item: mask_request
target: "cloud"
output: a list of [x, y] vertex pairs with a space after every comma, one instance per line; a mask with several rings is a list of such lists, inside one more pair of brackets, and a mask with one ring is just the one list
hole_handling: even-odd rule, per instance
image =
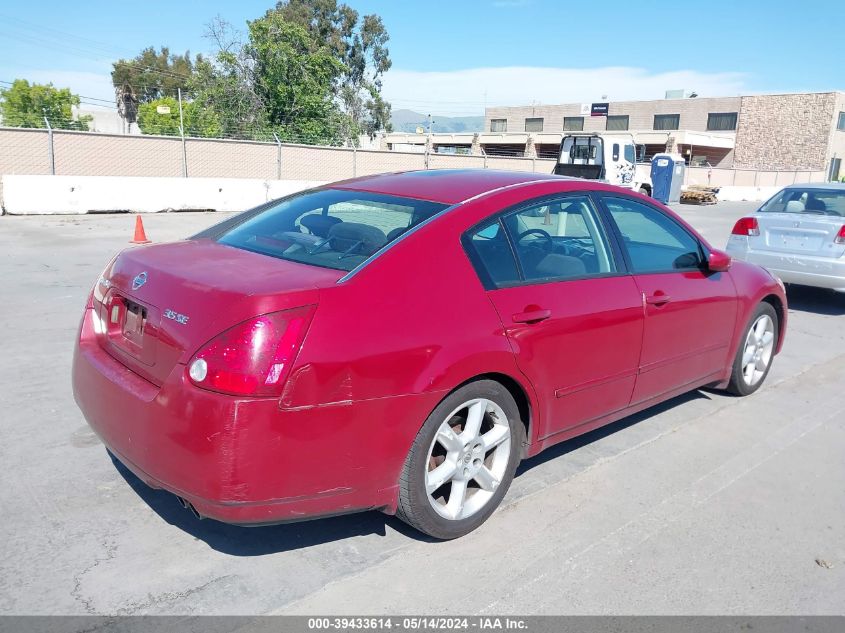
[[482, 114], [485, 106], [573, 103], [593, 102], [605, 95], [610, 101], [662, 99], [668, 89], [692, 89], [702, 96], [732, 96], [748, 92], [746, 74], [734, 72], [710, 73], [688, 70], [654, 73], [642, 68], [628, 67], [572, 68], [536, 67], [498, 67], [469, 69], [446, 72], [427, 72], [392, 69], [384, 77], [384, 93], [395, 109], [406, 108], [420, 112], [452, 116]]

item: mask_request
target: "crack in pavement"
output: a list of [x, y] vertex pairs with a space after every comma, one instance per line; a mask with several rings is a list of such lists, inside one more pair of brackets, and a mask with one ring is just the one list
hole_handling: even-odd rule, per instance
[[102, 563], [112, 560], [116, 557], [117, 545], [111, 541], [105, 541], [103, 544], [106, 550], [106, 554], [104, 557], [96, 558], [93, 563], [73, 576], [73, 581], [74, 585], [70, 595], [85, 608], [86, 613], [93, 615], [100, 615], [93, 605], [93, 598], [89, 599], [83, 596], [81, 586], [83, 577], [92, 571]]

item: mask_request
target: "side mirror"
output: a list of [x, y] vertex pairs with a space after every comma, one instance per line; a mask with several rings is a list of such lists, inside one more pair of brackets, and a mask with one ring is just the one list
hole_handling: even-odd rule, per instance
[[731, 256], [721, 250], [712, 250], [709, 255], [708, 262], [708, 269], [713, 272], [724, 272], [729, 270], [732, 262]]

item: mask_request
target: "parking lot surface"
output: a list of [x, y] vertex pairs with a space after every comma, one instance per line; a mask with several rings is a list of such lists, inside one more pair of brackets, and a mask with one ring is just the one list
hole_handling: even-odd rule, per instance
[[[744, 400], [701, 389], [553, 449], [524, 463], [502, 507], [481, 529], [458, 541], [438, 543], [425, 540], [396, 519], [375, 512], [274, 527], [242, 528], [194, 518], [168, 493], [151, 490], [110, 459], [75, 407], [69, 383], [73, 340], [86, 295], [110, 257], [129, 241], [135, 218], [126, 214], [70, 217], [0, 217], [0, 278], [2, 285], [0, 345], [0, 461], [4, 470], [0, 495], [0, 612], [7, 614], [203, 614], [331, 613], [590, 614], [845, 614], [845, 296], [809, 289], [791, 289], [787, 342], [762, 391]], [[722, 203], [712, 206], [675, 208], [718, 247], [723, 247], [734, 220], [757, 206], [753, 203]], [[187, 213], [144, 216], [147, 234], [155, 242], [182, 238], [219, 220], [224, 214]]]

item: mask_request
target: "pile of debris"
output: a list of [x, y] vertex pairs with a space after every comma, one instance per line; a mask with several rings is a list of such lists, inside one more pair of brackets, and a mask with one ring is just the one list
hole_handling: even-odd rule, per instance
[[688, 204], [714, 204], [718, 201], [717, 196], [720, 188], [701, 185], [691, 185], [681, 193], [680, 202]]

